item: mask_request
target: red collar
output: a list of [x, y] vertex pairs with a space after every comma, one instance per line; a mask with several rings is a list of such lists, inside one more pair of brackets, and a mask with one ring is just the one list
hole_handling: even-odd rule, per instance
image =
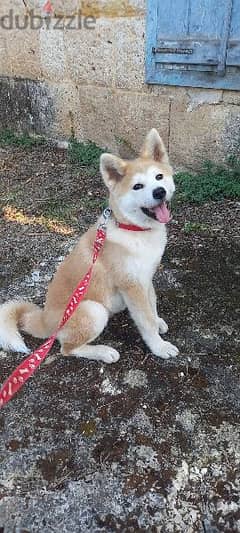
[[142, 228], [138, 226], [134, 225], [121, 223], [117, 223], [118, 227], [121, 229], [127, 230], [130, 231], [148, 231], [152, 228]]

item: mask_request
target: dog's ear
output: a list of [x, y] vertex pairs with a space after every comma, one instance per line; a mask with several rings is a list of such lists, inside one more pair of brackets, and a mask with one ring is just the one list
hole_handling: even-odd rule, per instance
[[155, 160], [156, 162], [169, 163], [168, 155], [164, 144], [159, 134], [155, 128], [151, 129], [146, 138], [143, 147], [141, 151], [141, 157]]
[[103, 153], [100, 158], [100, 169], [104, 182], [110, 190], [115, 184], [120, 182], [123, 178], [125, 174], [126, 170], [126, 162], [116, 156], [107, 153]]

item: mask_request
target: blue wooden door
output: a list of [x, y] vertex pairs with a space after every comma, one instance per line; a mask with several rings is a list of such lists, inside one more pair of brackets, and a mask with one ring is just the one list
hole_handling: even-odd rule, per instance
[[240, 0], [148, 0], [147, 29], [147, 82], [164, 84], [205, 87], [240, 89]]

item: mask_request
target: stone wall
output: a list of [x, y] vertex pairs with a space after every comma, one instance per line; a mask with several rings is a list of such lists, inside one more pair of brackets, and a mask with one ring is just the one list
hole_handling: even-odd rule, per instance
[[[144, 79], [145, 71], [145, 0], [51, 0], [54, 10], [50, 22], [43, 10], [44, 0], [1, 0], [0, 17], [5, 15], [4, 26], [10, 25], [9, 10], [12, 9], [13, 21], [11, 29], [0, 28], [0, 128], [10, 126], [18, 130], [47, 135], [52, 138], [68, 139], [72, 131], [81, 140], [93, 140], [98, 144], [126, 156], [132, 155], [138, 149], [147, 130], [154, 126], [160, 131], [169, 150], [172, 161], [177, 166], [192, 166], [207, 158], [218, 159], [223, 157], [230, 151], [238, 149], [240, 133], [240, 92], [146, 85]], [[74, 16], [71, 26], [82, 25], [81, 29], [67, 29], [70, 19], [60, 22], [64, 29], [52, 29], [58, 15]], [[31, 9], [44, 19], [34, 19], [35, 26], [42, 25], [38, 30], [29, 28]], [[15, 15], [19, 15], [20, 24], [24, 24], [24, 15], [28, 16], [28, 27], [22, 31], [16, 28]], [[47, 22], [51, 28], [46, 29]]]

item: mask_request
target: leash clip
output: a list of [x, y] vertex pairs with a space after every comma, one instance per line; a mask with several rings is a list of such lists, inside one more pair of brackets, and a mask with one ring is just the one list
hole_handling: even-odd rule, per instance
[[102, 229], [104, 232], [106, 229], [108, 221], [110, 218], [112, 214], [112, 210], [108, 207], [106, 208], [105, 208], [102, 214], [103, 218], [103, 222], [99, 224], [98, 229]]

